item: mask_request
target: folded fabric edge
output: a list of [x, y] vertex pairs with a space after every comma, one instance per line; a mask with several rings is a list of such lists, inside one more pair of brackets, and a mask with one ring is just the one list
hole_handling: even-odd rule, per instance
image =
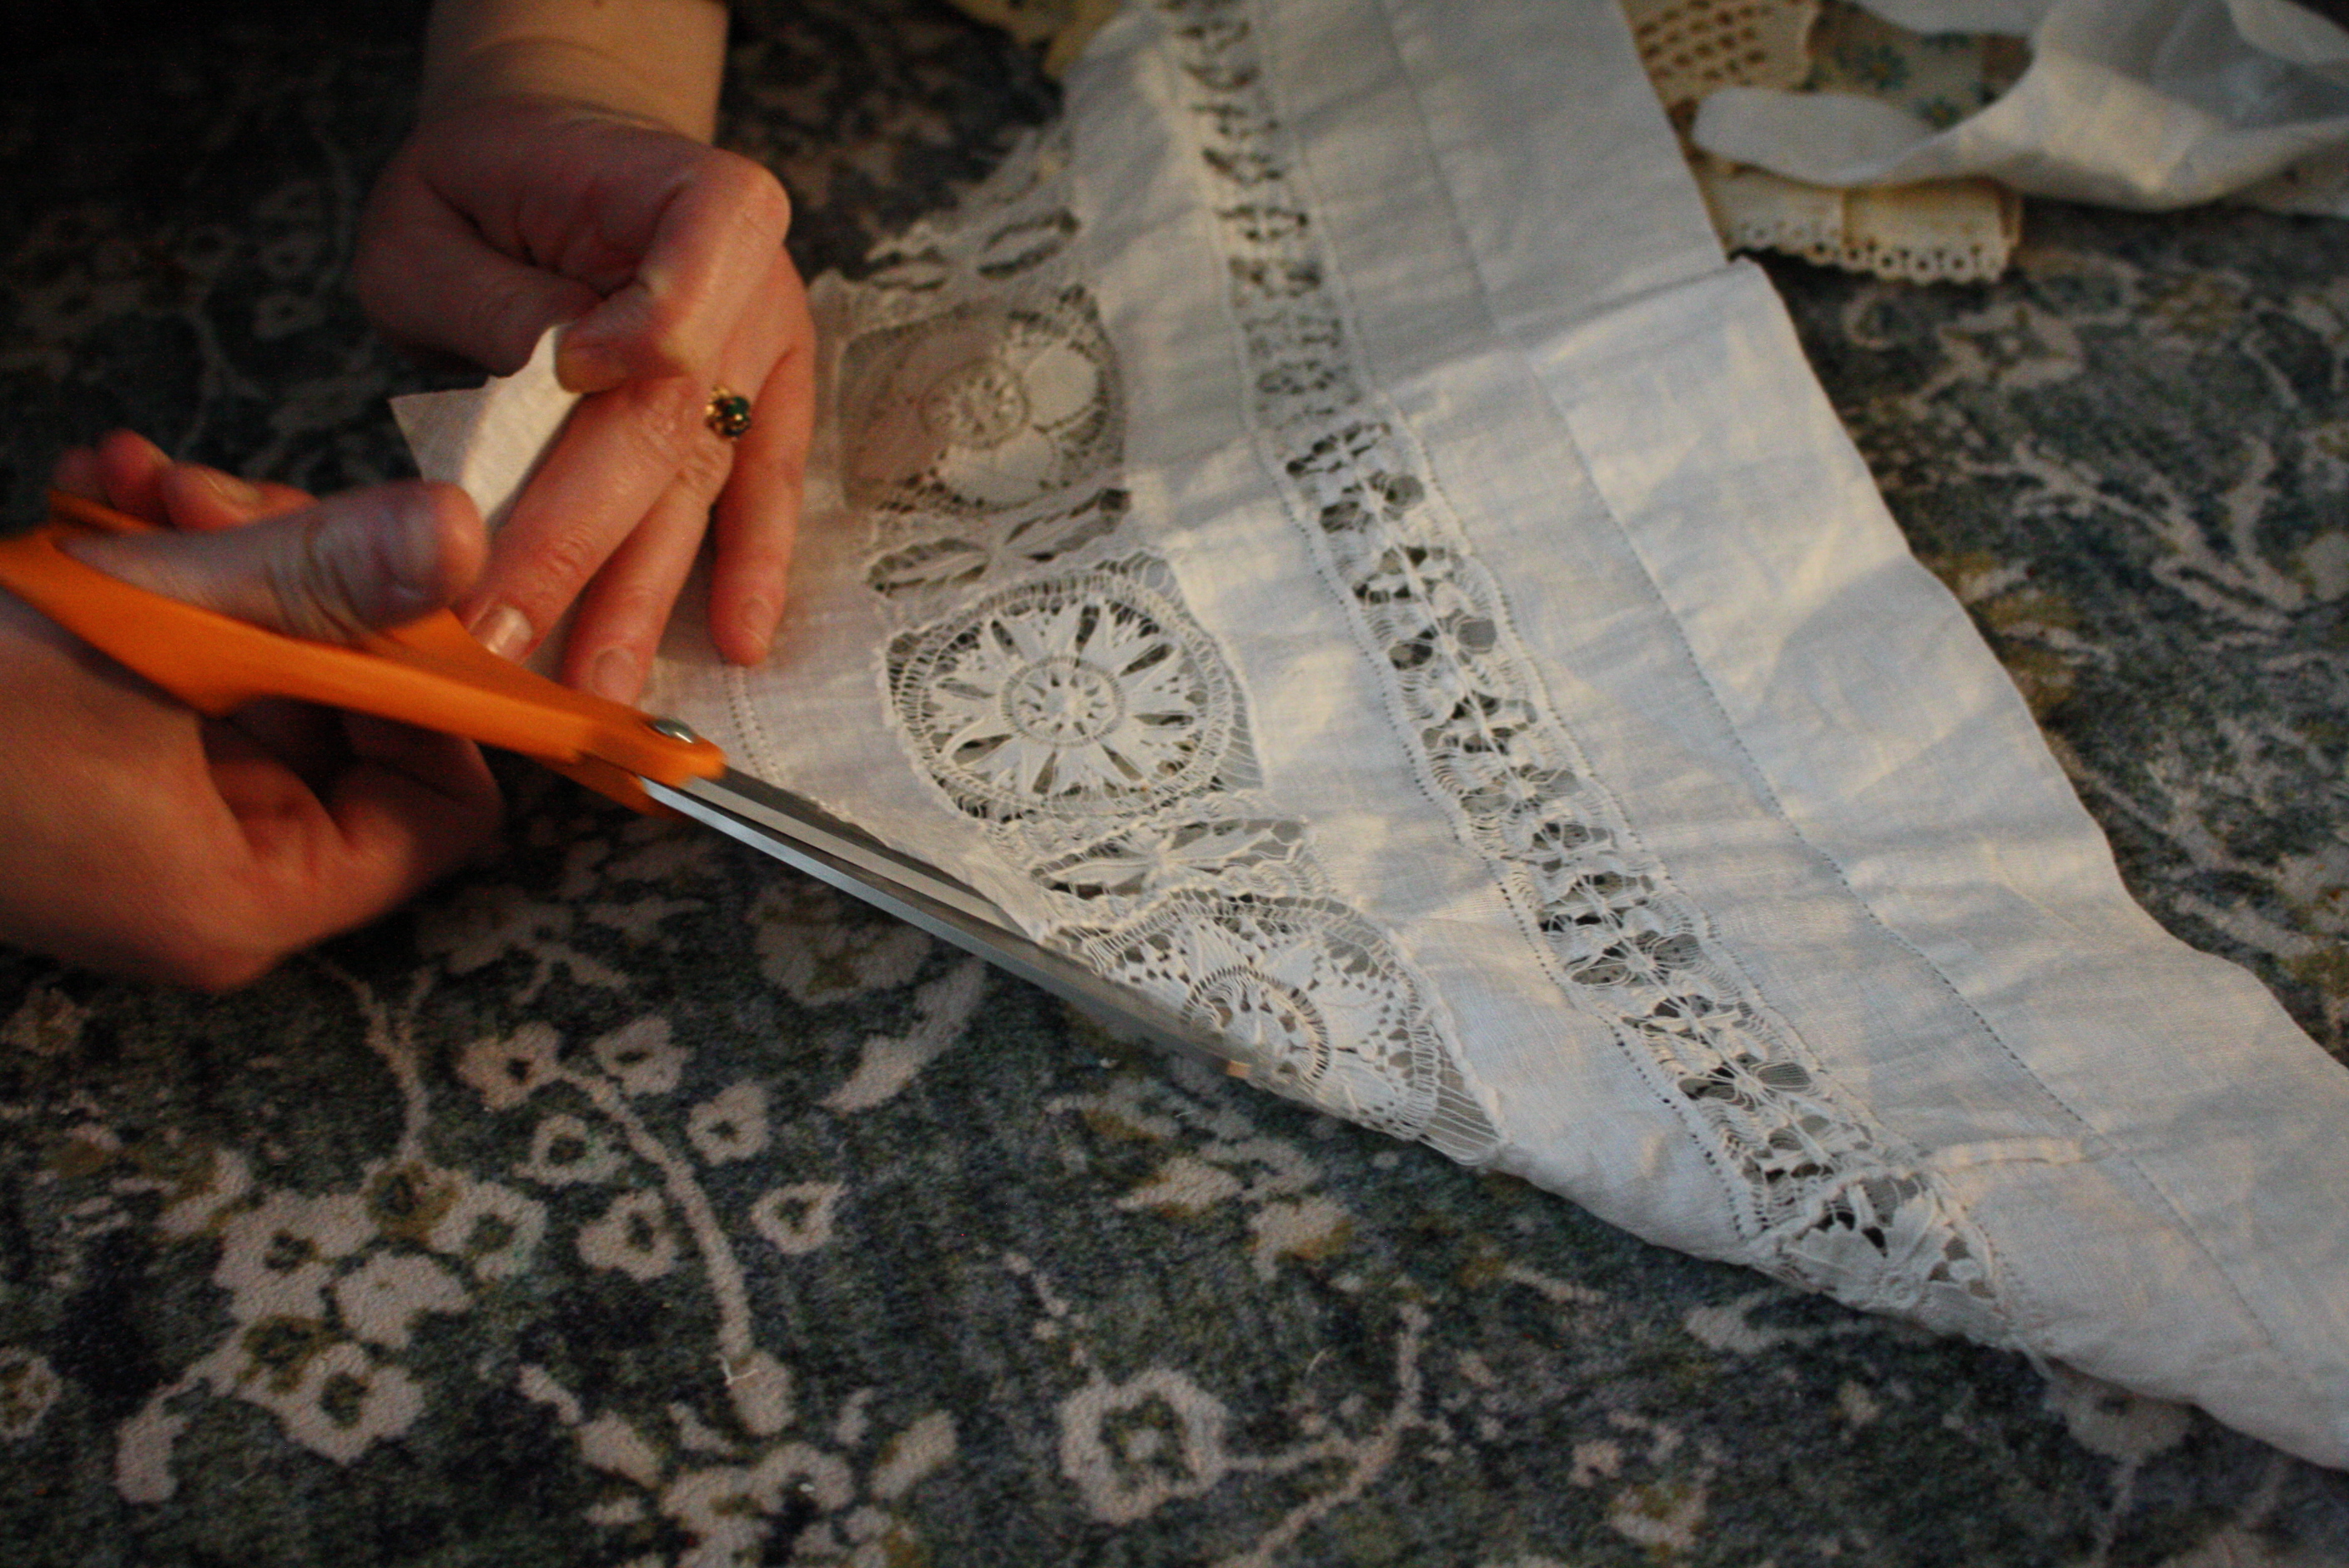
[[[2349, 1076], [2297, 1030], [2247, 974], [2170, 939], [2127, 896], [2102, 837], [2054, 764], [2026, 710], [1949, 593], [1912, 561], [1808, 369], [1773, 289], [1748, 263], [1687, 287], [1716, 297], [1702, 310], [1661, 294], [1578, 325], [1539, 349], [1546, 379], [1613, 511], [1640, 552], [1790, 824], [1830, 862], [1887, 931], [1928, 961], [2002, 1042], [2043, 1102], [2039, 1121], [2085, 1154], [2083, 1168], [2061, 1173], [2024, 1146], [1948, 1171], [2008, 1268], [2043, 1276], [2017, 1294], [2027, 1310], [2013, 1326], [2023, 1347], [2163, 1398], [2191, 1399], [2231, 1424], [2323, 1464], [2348, 1465], [2348, 1265], [2329, 1197], [2343, 1173], [2311, 1157], [2349, 1114]], [[1968, 799], [1913, 776], [1891, 799], [1868, 777], [1877, 761], [1855, 752], [1856, 774], [1835, 766], [1836, 727], [1857, 719], [1889, 734], [1957, 688], [1974, 692], [1958, 725], [1999, 735]], [[1917, 644], [1906, 628], [1930, 618], [1948, 629], [1893, 662], [1920, 674], [1956, 661], [1874, 713], [1839, 700], [1826, 725], [1784, 681], [1789, 667], [1829, 656], [1822, 640]], [[1717, 389], [1732, 383], [1781, 409], [1806, 409], [1814, 438], [1792, 444], [1804, 516], [1753, 511], [1729, 476], [1752, 457]], [[1799, 607], [1783, 626], [1754, 624], [1757, 601], [1739, 592], [1735, 565], [1806, 535], [1860, 595], [1837, 594], [1867, 620], [1840, 625]], [[2032, 851], [1983, 868], [1915, 862], [1884, 825], [1908, 812], [2029, 842]], [[2066, 1253], [2102, 1248], [2116, 1279], [2155, 1268], [2204, 1270], [2223, 1288], [2121, 1303], [2081, 1295]], [[2139, 1094], [2127, 1064], [2141, 1037], [2101, 1016], [2133, 986], [2141, 986], [2155, 1033], [2197, 1044]], [[2077, 963], [2018, 978], [1978, 961], [1966, 920], [2014, 925], [2013, 942], [2075, 946]], [[2045, 1222], [2068, 1192], [2072, 1202], [2176, 1239], [2104, 1237]], [[1736, 647], [1756, 638], [1784, 639], [1789, 651], [1762, 681], [1736, 674]], [[1689, 421], [1687, 439], [1660, 458], [1623, 421], [1651, 427], [1661, 407]], [[1896, 1134], [1915, 1119], [1880, 1082], [1860, 1091]], [[1708, 340], [1686, 354], [1667, 340], [1674, 321]], [[1853, 520], [1822, 543], [1818, 518]], [[2188, 1294], [2206, 1301], [2203, 1313], [2178, 1310]], [[1690, 506], [1711, 484], [1714, 506]]]

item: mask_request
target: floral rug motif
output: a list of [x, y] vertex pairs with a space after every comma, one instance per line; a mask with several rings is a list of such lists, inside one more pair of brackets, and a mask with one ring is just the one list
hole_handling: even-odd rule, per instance
[[[0, 956], [0, 1563], [46, 1564], [1318, 1564], [2349, 1563], [2349, 1483], [2202, 1418], [1646, 1246], [1543, 1194], [1111, 1042], [1046, 998], [705, 831], [636, 819], [517, 766], [505, 848], [397, 917], [219, 1000], [154, 991]], [[2001, 284], [1917, 288], [1772, 262], [1819, 370], [1920, 554], [1957, 591], [2022, 686], [2148, 910], [2185, 939], [2250, 965], [2336, 1057], [2348, 1051], [2349, 286], [2337, 225], [2224, 210], [2152, 218], [2039, 205]], [[0, 249], [0, 466], [11, 517], [28, 521], [56, 449], [126, 423], [184, 454], [321, 489], [404, 472], [383, 398], [429, 383], [367, 336], [345, 280], [356, 206], [406, 117], [420, 17], [398, 6], [353, 16], [248, 2], [217, 17], [32, 37], [0, 111], [0, 183], [19, 220]], [[949, 196], [1056, 103], [1032, 57], [938, 5], [742, 6], [728, 131], [792, 185], [802, 266], [853, 268], [874, 238]]]

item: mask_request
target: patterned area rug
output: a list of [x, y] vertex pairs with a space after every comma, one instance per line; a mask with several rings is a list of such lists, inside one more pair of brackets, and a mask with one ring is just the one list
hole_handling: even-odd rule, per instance
[[[2349, 1563], [2349, 1476], [2309, 1468], [2195, 1415], [1875, 1319], [1632, 1241], [1553, 1199], [1115, 1045], [1043, 998], [702, 831], [636, 820], [518, 767], [505, 848], [398, 917], [217, 1001], [118, 985], [0, 953], [0, 1554], [7, 1564], [958, 1564]], [[2349, 280], [2341, 226], [2222, 210], [2154, 219], [2037, 205], [2010, 277], [1992, 286], [1911, 288], [1772, 263], [1821, 373], [1920, 552], [1963, 598], [2029, 697], [2147, 908], [2183, 938], [2250, 965], [2336, 1057], [2349, 1047], [2348, 882]], [[57, 449], [128, 423], [181, 453], [321, 489], [404, 472], [382, 399], [430, 383], [367, 337], [345, 282], [355, 207], [405, 119], [419, 17], [250, 8], [228, 23], [115, 13], [24, 41], [0, 114], [0, 187], [19, 221], [0, 250], [0, 469], [11, 519], [29, 520]], [[826, 3], [743, 11], [728, 133], [792, 185], [802, 267], [854, 266], [871, 241], [980, 172], [1056, 99], [1029, 55], [936, 5]]]

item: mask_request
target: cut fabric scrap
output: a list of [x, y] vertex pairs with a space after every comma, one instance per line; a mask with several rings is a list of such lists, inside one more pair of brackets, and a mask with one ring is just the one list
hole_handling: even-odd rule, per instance
[[[1707, 152], [1811, 184], [1844, 188], [1987, 175], [2019, 191], [2122, 207], [2162, 211], [2230, 197], [2279, 210], [2349, 216], [2349, 31], [2287, 0], [2052, 0], [2030, 28], [2031, 66], [2011, 89], [1978, 112], [1945, 127], [1879, 97], [1850, 92], [1791, 93], [1735, 87], [1708, 96], [1696, 115], [1692, 137]], [[1981, 5], [1942, 10], [1926, 0], [1862, 1], [1909, 27], [1962, 26], [1987, 19]]]
[[863, 281], [817, 284], [823, 400], [790, 610], [766, 668], [724, 666], [688, 619], [674, 626], [648, 696], [765, 776], [980, 888], [1033, 935], [1217, 1033], [1279, 1093], [1551, 1189], [1651, 1240], [2182, 1401], [2323, 1463], [2349, 1465], [2349, 1228], [2339, 1223], [2349, 1080], [2242, 972], [2176, 943], [2129, 901], [2103, 842], [1964, 611], [1909, 553], [1758, 270], [1724, 261], [1618, 10], [1601, 2], [1454, 7], [1423, 0], [1160, 0], [1115, 16], [1071, 75], [1066, 124], [1013, 158], [965, 207], [884, 249]]
[[391, 410], [424, 479], [458, 485], [473, 498], [491, 529], [499, 527], [553, 446], [580, 394], [563, 388], [554, 372], [558, 327], [542, 335], [529, 361], [511, 377], [492, 378], [480, 387], [392, 397]]

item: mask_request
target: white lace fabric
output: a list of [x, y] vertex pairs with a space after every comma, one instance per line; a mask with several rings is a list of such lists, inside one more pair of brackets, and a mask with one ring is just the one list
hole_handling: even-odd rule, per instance
[[1621, 0], [1645, 68], [1677, 126], [1714, 227], [1729, 250], [1775, 250], [1896, 280], [1967, 282], [1998, 277], [2020, 239], [2023, 192], [2160, 210], [2226, 197], [2282, 211], [2349, 215], [2349, 32], [2288, 0]]
[[1268, 1088], [1561, 1192], [1650, 1238], [2181, 1399], [2326, 1463], [2349, 1459], [2349, 1242], [2336, 1218], [2349, 1081], [2238, 971], [2178, 945], [2135, 909], [2015, 695], [1950, 595], [1909, 557], [1758, 272], [1723, 263], [1620, 15], [1607, 5], [1442, 7], [1425, 0], [1162, 0], [1119, 15], [1072, 74], [1065, 128], [1016, 160], [958, 215], [908, 234], [864, 283], [818, 285], [826, 400], [789, 620], [766, 668], [730, 671], [681, 624], [647, 700], [715, 736], [741, 764], [967, 877], [1043, 941], [1219, 1032]]

